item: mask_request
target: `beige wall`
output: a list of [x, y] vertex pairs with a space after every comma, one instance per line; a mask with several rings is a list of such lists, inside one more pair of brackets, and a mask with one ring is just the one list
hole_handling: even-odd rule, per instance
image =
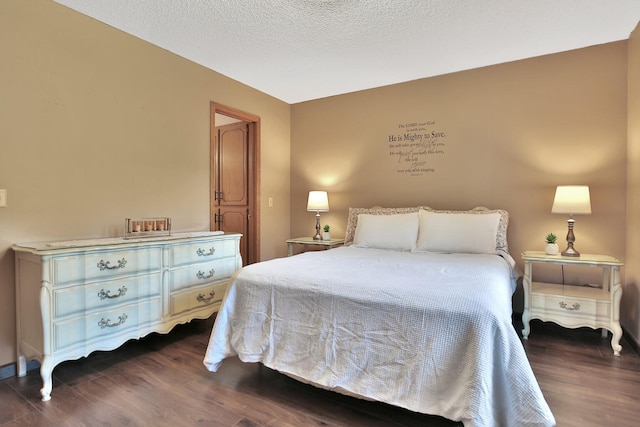
[[[261, 195], [262, 227], [261, 254], [263, 259], [284, 255], [287, 251], [283, 242], [289, 235], [289, 184], [290, 106], [255, 90], [48, 0], [3, 0], [0, 4], [0, 179], [0, 189], [8, 189], [8, 208], [0, 208], [0, 367], [15, 361], [14, 260], [10, 245], [17, 242], [114, 236], [122, 236], [125, 217], [170, 216], [176, 231], [208, 230], [209, 224], [209, 122], [210, 100], [261, 116], [262, 151]], [[275, 200], [272, 209], [265, 205], [268, 196]]]
[[[542, 249], [542, 236], [551, 230], [564, 237], [566, 229], [565, 217], [549, 214], [554, 187], [566, 183], [590, 184], [594, 215], [576, 218], [577, 248], [582, 251], [608, 253], [627, 261], [625, 272], [629, 278], [623, 300], [624, 327], [639, 336], [638, 306], [640, 225], [634, 215], [640, 204], [640, 128], [637, 78], [640, 60], [638, 29], [629, 42], [620, 42], [293, 105], [286, 104], [48, 0], [2, 0], [0, 10], [0, 188], [9, 189], [8, 207], [0, 210], [0, 367], [15, 361], [13, 254], [9, 248], [15, 242], [121, 235], [124, 217], [170, 215], [176, 231], [205, 230], [209, 225], [209, 101], [215, 101], [262, 117], [261, 178], [261, 259], [285, 255], [284, 239], [313, 233], [314, 215], [304, 211], [308, 189], [328, 189], [332, 211], [322, 215], [322, 222], [332, 224], [334, 236], [343, 236], [348, 206], [428, 204], [437, 208], [467, 209], [478, 204], [507, 209], [512, 215], [509, 244], [515, 257], [524, 249]], [[398, 158], [389, 155], [388, 137], [397, 133], [399, 123], [436, 121], [428, 130], [445, 131], [445, 154], [426, 158], [435, 172], [417, 176], [398, 173]], [[567, 281], [580, 281], [582, 273], [568, 271]], [[628, 116], [627, 111], [627, 54], [629, 59]], [[267, 207], [266, 198], [273, 197], [273, 208]], [[556, 270], [542, 273], [557, 278]], [[629, 240], [624, 234], [629, 220]]]
[[632, 335], [636, 342], [640, 342], [640, 204], [640, 23], [631, 35], [628, 42], [628, 134], [627, 166], [628, 170], [627, 187], [627, 212], [626, 283], [624, 288], [622, 304], [622, 320], [626, 332]]
[[[576, 217], [576, 248], [585, 253], [606, 253], [624, 260], [625, 252], [627, 61], [627, 43], [625, 41], [431, 78], [292, 105], [291, 209], [292, 235], [311, 235], [314, 225], [314, 214], [305, 212], [307, 192], [313, 189], [328, 190], [331, 211], [322, 215], [322, 223], [330, 223], [335, 237], [344, 235], [348, 207], [429, 205], [441, 209], [467, 209], [480, 205], [508, 210], [511, 215], [509, 234], [510, 251], [521, 267], [520, 253], [525, 250], [543, 250], [545, 233], [554, 232], [564, 239], [567, 229], [565, 216], [550, 214], [556, 185], [562, 184], [588, 184], [591, 190], [593, 215]], [[445, 132], [443, 155], [422, 156], [426, 166], [436, 170], [419, 176], [398, 173], [398, 158], [389, 154], [389, 135], [401, 134], [398, 124], [435, 121], [427, 130]], [[565, 269], [567, 283], [596, 280], [592, 271]], [[561, 270], [553, 269], [538, 273], [550, 280], [561, 280]], [[514, 310], [522, 310], [521, 289], [514, 300]]]

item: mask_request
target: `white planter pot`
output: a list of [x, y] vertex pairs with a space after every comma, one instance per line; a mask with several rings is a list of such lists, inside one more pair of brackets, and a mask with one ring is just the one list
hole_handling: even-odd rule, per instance
[[331, 237], [330, 232], [323, 232], [323, 240], [331, 240]]
[[548, 255], [557, 255], [559, 251], [559, 248], [557, 243], [547, 243], [545, 246], [545, 253]]

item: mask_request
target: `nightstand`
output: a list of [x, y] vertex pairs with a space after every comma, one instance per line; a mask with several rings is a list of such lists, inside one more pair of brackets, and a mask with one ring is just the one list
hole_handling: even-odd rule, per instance
[[[619, 273], [623, 263], [612, 257], [604, 255], [583, 254], [579, 257], [566, 257], [559, 255], [548, 255], [540, 251], [527, 251], [522, 254], [524, 262], [524, 270], [523, 285], [524, 289], [523, 338], [527, 339], [530, 332], [530, 319], [537, 319], [554, 322], [566, 328], [590, 327], [595, 329], [603, 327], [603, 337], [609, 330], [612, 334], [611, 345], [615, 356], [619, 355], [622, 348], [619, 343], [622, 336], [622, 331], [619, 321], [619, 309], [622, 292]], [[602, 268], [602, 282], [601, 287], [569, 285], [536, 282], [532, 281], [533, 264], [555, 264], [565, 266], [577, 266]]]
[[311, 237], [300, 237], [287, 240], [286, 242], [288, 246], [288, 256], [292, 256], [294, 253], [294, 245], [301, 245], [305, 247], [310, 246], [314, 246], [318, 249], [330, 249], [344, 245], [344, 239], [319, 240], [315, 240]]

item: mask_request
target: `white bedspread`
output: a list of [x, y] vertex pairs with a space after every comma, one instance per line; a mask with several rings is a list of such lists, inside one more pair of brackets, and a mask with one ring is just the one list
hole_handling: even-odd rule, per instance
[[536, 381], [521, 343], [511, 323], [512, 268], [501, 256], [491, 255], [407, 253], [350, 247], [309, 253], [251, 265], [242, 269], [228, 291], [216, 320], [204, 361], [209, 370], [216, 371], [225, 358], [236, 354], [244, 362], [261, 362], [268, 367], [319, 386], [348, 394], [385, 402], [417, 412], [439, 415], [472, 426], [552, 426], [555, 421]]

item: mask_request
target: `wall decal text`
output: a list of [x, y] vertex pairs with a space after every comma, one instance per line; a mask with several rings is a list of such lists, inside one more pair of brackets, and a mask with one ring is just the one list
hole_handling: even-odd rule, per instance
[[436, 126], [436, 121], [423, 121], [421, 122], [410, 122], [398, 124], [395, 133], [388, 135], [388, 145], [390, 157], [395, 160], [397, 173], [418, 176], [436, 172], [435, 168], [428, 161], [434, 156], [441, 156], [445, 154], [445, 148], [446, 132]]

